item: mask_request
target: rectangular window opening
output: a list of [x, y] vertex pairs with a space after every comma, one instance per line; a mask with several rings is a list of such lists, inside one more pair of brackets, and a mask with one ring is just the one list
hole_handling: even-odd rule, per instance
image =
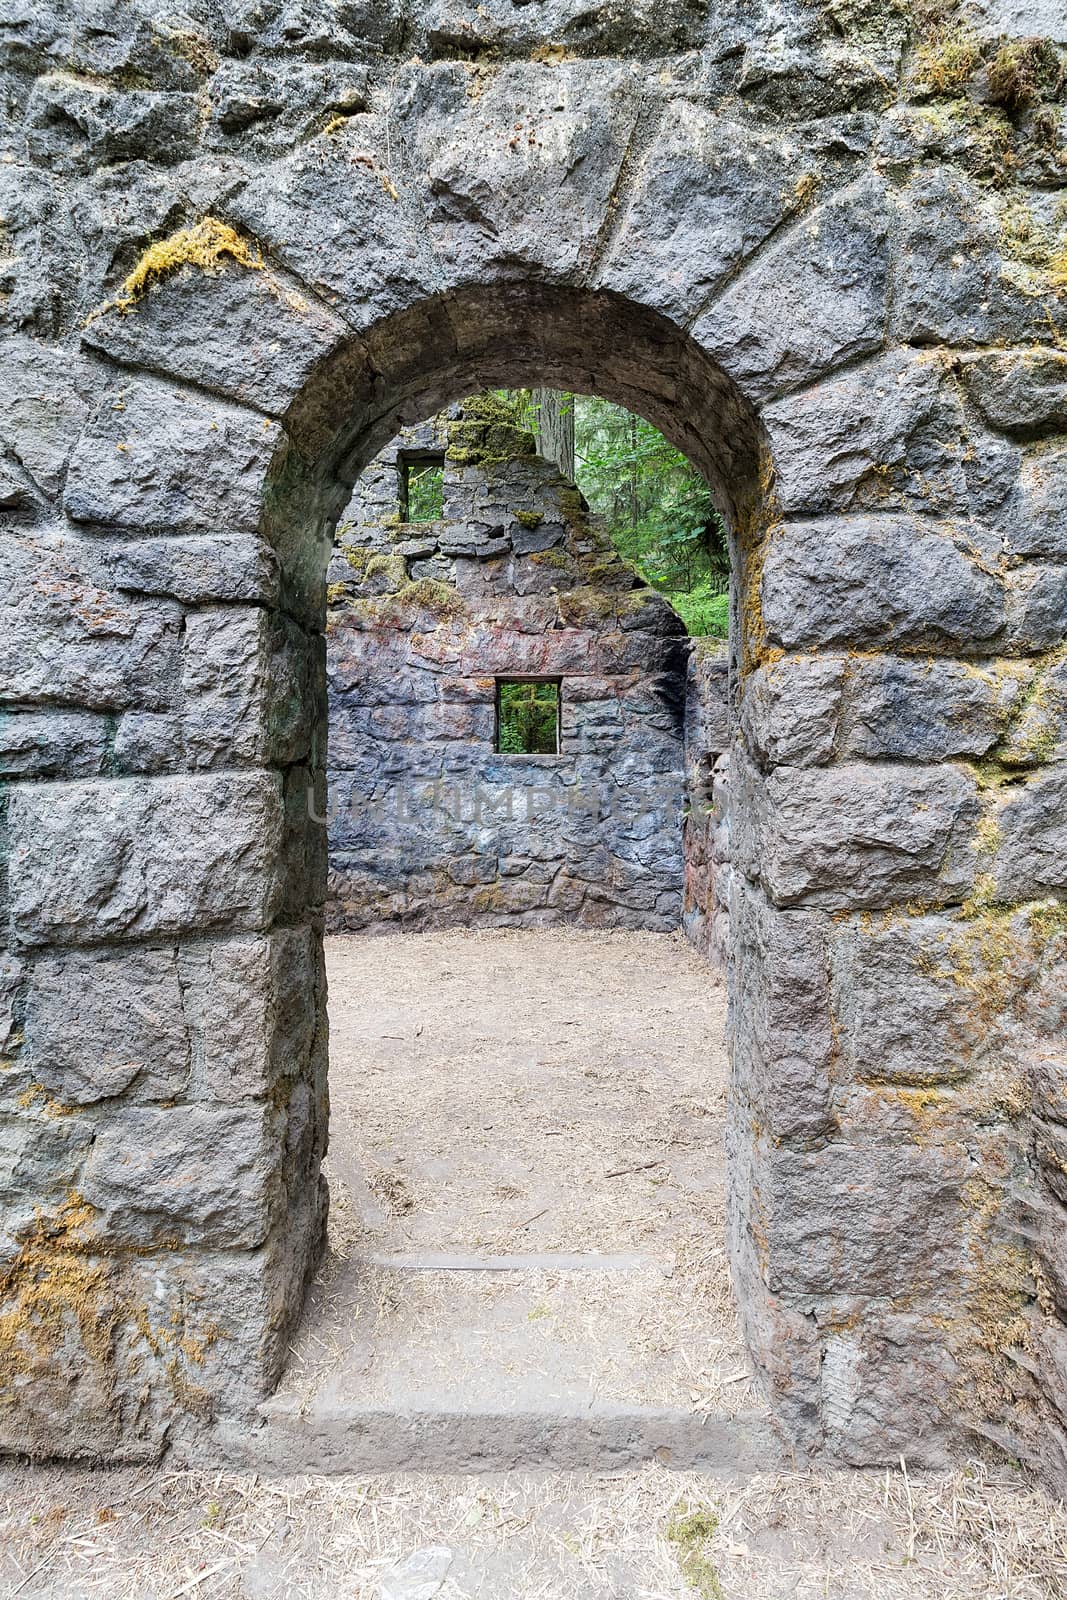
[[399, 477], [400, 519], [406, 523], [437, 521], [443, 519], [443, 494], [444, 454], [401, 455], [398, 462]]
[[497, 752], [506, 754], [559, 755], [560, 717], [560, 680], [524, 679], [497, 679]]

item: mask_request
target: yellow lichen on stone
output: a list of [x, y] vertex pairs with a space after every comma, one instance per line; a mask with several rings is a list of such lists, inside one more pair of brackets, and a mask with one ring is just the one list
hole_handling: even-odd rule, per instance
[[230, 226], [210, 215], [191, 227], [181, 229], [148, 247], [125, 280], [116, 304], [124, 310], [135, 304], [153, 284], [162, 281], [186, 265], [208, 272], [218, 271], [225, 257], [239, 265], [252, 270], [262, 270], [263, 262], [259, 252]]
[[113, 1331], [120, 1311], [110, 1291], [107, 1270], [103, 1263], [87, 1258], [92, 1242], [89, 1230], [97, 1212], [77, 1192], [71, 1192], [54, 1216], [38, 1210], [33, 1224], [21, 1239], [18, 1253], [0, 1276], [0, 1392], [9, 1391], [12, 1381], [58, 1355], [64, 1346], [72, 1323], [76, 1325], [84, 1350], [104, 1368], [110, 1364]]

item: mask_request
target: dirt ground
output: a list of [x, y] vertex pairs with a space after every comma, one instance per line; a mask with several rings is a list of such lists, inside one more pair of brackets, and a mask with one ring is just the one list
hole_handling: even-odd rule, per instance
[[[386, 1396], [445, 1383], [481, 1398], [529, 1379], [596, 1400], [679, 1405], [716, 1415], [758, 1404], [730, 1300], [723, 1247], [725, 1073], [722, 984], [679, 938], [555, 933], [418, 935], [330, 941], [333, 1121], [331, 1246], [297, 1342], [286, 1388], [312, 1395], [327, 1381]], [[12, 1461], [0, 1467], [0, 1597], [131, 1600], [667, 1600], [1062, 1600], [1067, 1593], [1067, 1513], [1013, 1473], [973, 1463], [948, 1474], [770, 1472], [706, 1477], [653, 1466], [629, 1472], [285, 1477], [150, 1469], [33, 1468]]]

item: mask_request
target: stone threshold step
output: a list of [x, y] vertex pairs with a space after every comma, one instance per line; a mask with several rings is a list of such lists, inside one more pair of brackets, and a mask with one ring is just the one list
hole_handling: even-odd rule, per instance
[[186, 1457], [192, 1466], [202, 1454], [217, 1465], [221, 1458], [238, 1468], [276, 1474], [417, 1471], [459, 1474], [542, 1469], [601, 1471], [634, 1467], [654, 1461], [672, 1468], [718, 1474], [777, 1470], [787, 1463], [781, 1442], [764, 1414], [720, 1416], [641, 1406], [548, 1407], [506, 1411], [453, 1409], [440, 1405], [424, 1409], [366, 1409], [351, 1405], [302, 1411], [267, 1402], [260, 1409], [262, 1423], [247, 1429], [221, 1423]]

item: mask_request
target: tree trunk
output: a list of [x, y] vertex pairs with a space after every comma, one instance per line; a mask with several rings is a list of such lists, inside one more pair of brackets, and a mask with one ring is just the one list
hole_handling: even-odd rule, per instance
[[573, 396], [549, 389], [536, 389], [531, 391], [531, 400], [535, 421], [535, 437], [539, 454], [556, 464], [568, 482], [573, 483], [575, 474], [575, 425]]

